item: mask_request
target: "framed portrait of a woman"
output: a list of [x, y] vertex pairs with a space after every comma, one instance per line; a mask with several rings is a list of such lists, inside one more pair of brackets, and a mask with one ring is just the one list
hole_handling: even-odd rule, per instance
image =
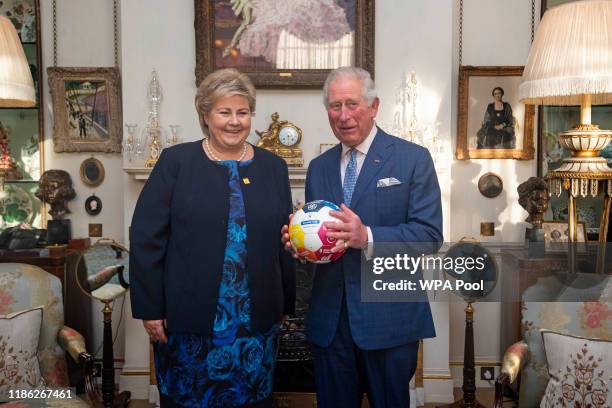
[[196, 86], [208, 74], [216, 69], [233, 67], [249, 75], [258, 88], [321, 88], [330, 70], [343, 66], [356, 66], [364, 68], [374, 76], [374, 0], [195, 0], [196, 64]]
[[534, 106], [522, 104], [518, 99], [518, 90], [523, 70], [522, 66], [489, 67], [461, 66], [459, 73], [458, 107], [459, 107], [456, 152], [457, 160], [476, 159], [512, 159], [529, 160], [534, 158], [534, 143], [533, 139], [535, 110]]

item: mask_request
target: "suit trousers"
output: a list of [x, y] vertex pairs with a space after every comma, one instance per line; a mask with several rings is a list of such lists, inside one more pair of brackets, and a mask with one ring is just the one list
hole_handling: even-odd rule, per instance
[[363, 394], [367, 394], [370, 408], [406, 408], [410, 407], [409, 383], [416, 370], [419, 342], [417, 341], [388, 349], [368, 350], [361, 349], [354, 343], [350, 328], [345, 295], [344, 296], [337, 331], [331, 344], [325, 348], [311, 344], [314, 360], [317, 403], [319, 408], [360, 408]]

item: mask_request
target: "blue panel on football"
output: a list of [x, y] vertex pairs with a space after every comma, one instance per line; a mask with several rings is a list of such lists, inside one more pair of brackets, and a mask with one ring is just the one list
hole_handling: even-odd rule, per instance
[[304, 205], [302, 209], [305, 213], [318, 211], [322, 208], [325, 207], [329, 207], [335, 211], [340, 211], [339, 207], [333, 203], [325, 200], [315, 200], [309, 202]]

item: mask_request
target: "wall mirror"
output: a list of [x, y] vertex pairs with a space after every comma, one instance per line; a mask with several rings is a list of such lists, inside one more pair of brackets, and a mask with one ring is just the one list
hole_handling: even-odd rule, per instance
[[40, 8], [39, 0], [2, 0], [0, 4], [0, 14], [9, 18], [15, 27], [20, 38], [31, 70], [36, 92], [37, 102], [35, 106], [30, 108], [0, 108], [0, 149], [3, 153], [8, 151], [10, 160], [16, 165], [16, 170], [6, 179], [4, 197], [0, 202], [0, 230], [23, 223], [39, 228], [43, 227], [46, 217], [40, 201], [34, 196], [40, 176], [44, 170], [43, 137], [42, 85], [41, 52]]

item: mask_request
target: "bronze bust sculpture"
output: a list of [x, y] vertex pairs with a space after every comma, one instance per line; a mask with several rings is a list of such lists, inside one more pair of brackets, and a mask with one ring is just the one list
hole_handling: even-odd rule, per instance
[[529, 214], [526, 221], [531, 223], [535, 229], [541, 229], [544, 213], [548, 210], [549, 195], [547, 182], [543, 178], [531, 177], [528, 180], [520, 184], [517, 189], [519, 196], [519, 203]]
[[48, 213], [50, 214], [53, 220], [59, 220], [63, 219], [65, 215], [71, 213], [67, 206], [67, 201], [72, 200], [76, 195], [75, 190], [73, 189], [71, 177], [65, 170], [47, 170], [42, 175], [39, 182], [39, 188], [35, 194], [40, 200], [52, 206]]

